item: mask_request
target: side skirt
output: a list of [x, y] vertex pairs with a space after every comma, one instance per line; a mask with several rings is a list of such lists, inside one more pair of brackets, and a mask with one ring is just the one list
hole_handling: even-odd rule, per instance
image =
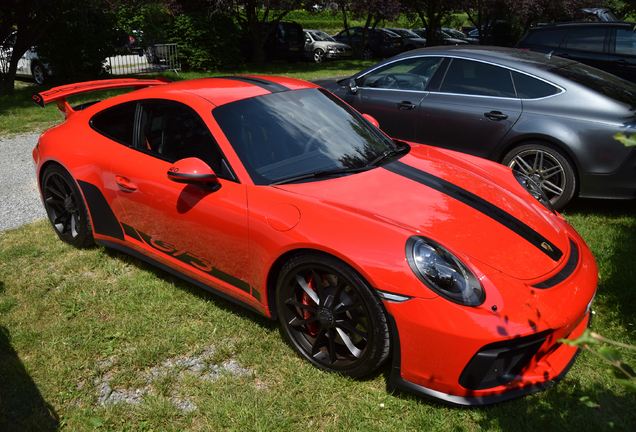
[[125, 253], [140, 259], [180, 278], [188, 282], [206, 290], [214, 294], [241, 306], [253, 312], [271, 319], [273, 319], [252, 306], [237, 299], [229, 295], [215, 289], [195, 279], [177, 271], [156, 260], [125, 246], [113, 242], [95, 239], [96, 243], [100, 244], [106, 247], [114, 249]]

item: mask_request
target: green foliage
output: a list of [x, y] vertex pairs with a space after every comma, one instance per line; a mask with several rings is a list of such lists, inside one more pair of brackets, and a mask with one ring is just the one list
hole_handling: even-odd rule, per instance
[[623, 362], [622, 355], [618, 350], [602, 346], [595, 350], [591, 346], [601, 343], [616, 346], [636, 352], [636, 346], [625, 344], [604, 338], [598, 334], [593, 332], [588, 328], [580, 337], [574, 340], [561, 339], [559, 342], [572, 346], [581, 346], [585, 349], [604, 361], [611, 366], [611, 374], [616, 382], [633, 392], [636, 392], [636, 374], [632, 368], [627, 364]]
[[185, 70], [209, 71], [223, 69], [233, 66], [240, 63], [239, 48], [239, 31], [231, 17], [224, 14], [214, 14], [209, 16], [205, 13], [193, 13], [176, 16], [167, 29], [167, 33], [170, 41], [178, 44], [182, 67]]
[[119, 28], [131, 34], [135, 31], [140, 31], [144, 34], [141, 43], [144, 47], [148, 44], [162, 42], [165, 37], [165, 26], [171, 21], [171, 15], [163, 2], [154, 3], [141, 0], [129, 0], [131, 1], [121, 3], [115, 10], [116, 21]]
[[618, 140], [626, 146], [636, 146], [636, 134], [633, 134], [629, 137], [622, 133], [617, 133], [619, 134], [614, 135], [614, 139]]
[[101, 10], [90, 5], [83, 5], [63, 15], [56, 25], [50, 27], [46, 34], [35, 47], [40, 59], [48, 65], [56, 81], [61, 82], [74, 82], [95, 79], [104, 74], [103, 64], [104, 59], [112, 55], [114, 51], [112, 44], [114, 37], [113, 23], [110, 17]]

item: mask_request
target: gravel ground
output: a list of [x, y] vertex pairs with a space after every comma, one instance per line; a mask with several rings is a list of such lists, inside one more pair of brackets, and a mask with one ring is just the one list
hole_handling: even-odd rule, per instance
[[38, 191], [32, 155], [32, 151], [39, 137], [39, 133], [35, 133], [11, 138], [0, 138], [0, 177], [3, 184], [3, 191], [0, 201], [0, 231], [17, 227], [47, 217]]

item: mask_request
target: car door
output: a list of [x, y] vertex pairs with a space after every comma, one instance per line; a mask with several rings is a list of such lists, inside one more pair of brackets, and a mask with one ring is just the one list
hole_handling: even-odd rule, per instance
[[500, 66], [468, 59], [451, 59], [443, 80], [438, 88], [434, 89], [420, 102], [415, 134], [415, 141], [460, 151], [482, 157], [488, 157], [520, 117], [522, 110], [521, 100], [517, 98], [511, 75], [511, 71]]
[[628, 29], [616, 29], [615, 34], [612, 38], [613, 44], [613, 49], [614, 53], [612, 54], [610, 49], [610, 60], [604, 70], [605, 70], [615, 75], [636, 83], [636, 34], [632, 31]]
[[413, 57], [394, 62], [374, 70], [356, 79], [357, 89], [339, 95], [347, 102], [356, 108], [359, 112], [371, 115], [380, 123], [380, 128], [388, 135], [394, 138], [410, 141], [415, 140], [416, 125], [418, 118], [418, 108], [421, 102], [428, 94], [425, 90], [427, 84], [441, 62], [442, 57]]
[[[198, 115], [187, 106], [173, 102], [153, 100], [139, 103], [136, 113], [135, 145], [115, 157], [112, 167], [118, 201], [126, 219], [121, 221], [127, 235], [138, 240], [145, 248], [166, 259], [175, 267], [181, 267], [209, 279], [216, 288], [232, 295], [250, 293], [248, 266], [248, 233], [246, 188], [232, 179], [233, 175], [207, 127]], [[167, 173], [175, 161], [190, 157], [197, 157], [207, 163], [221, 179], [218, 190], [204, 185], [177, 183], [168, 179]]]

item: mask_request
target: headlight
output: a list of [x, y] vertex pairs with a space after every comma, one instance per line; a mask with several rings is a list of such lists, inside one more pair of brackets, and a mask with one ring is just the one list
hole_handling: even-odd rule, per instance
[[414, 236], [407, 241], [406, 248], [406, 256], [411, 269], [422, 282], [434, 291], [449, 300], [467, 306], [477, 306], [483, 303], [485, 299], [485, 293], [480, 283], [470, 270], [453, 255], [437, 243], [424, 237]]
[[555, 211], [551, 204], [549, 200], [539, 185], [533, 180], [522, 172], [516, 170], [512, 170], [513, 173], [518, 182], [536, 199], [546, 208], [553, 213], [555, 213]]

